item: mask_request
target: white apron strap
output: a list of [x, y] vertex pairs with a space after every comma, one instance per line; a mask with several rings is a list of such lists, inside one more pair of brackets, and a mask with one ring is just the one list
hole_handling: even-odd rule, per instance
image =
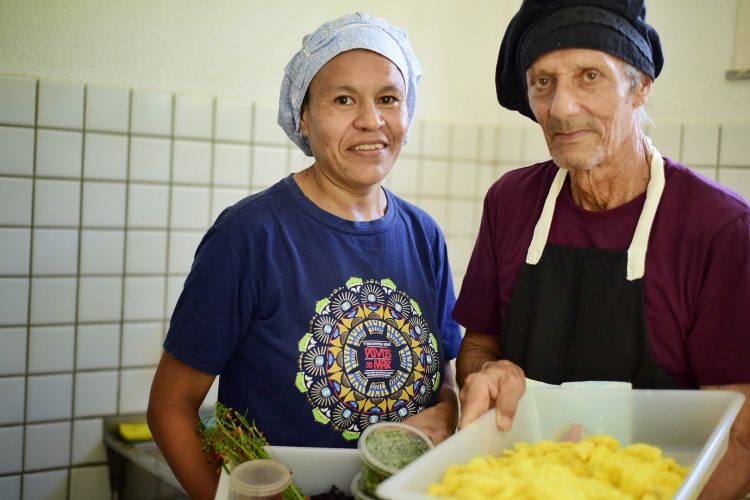
[[628, 251], [627, 274], [627, 280], [631, 281], [642, 278], [645, 272], [645, 261], [651, 229], [665, 185], [664, 163], [662, 157], [649, 141], [650, 151], [652, 156], [650, 178], [647, 188], [644, 206], [636, 227], [635, 232]]
[[532, 265], [536, 265], [540, 260], [547, 241], [557, 197], [563, 186], [567, 175], [567, 171], [563, 169], [559, 169], [555, 177], [548, 193], [539, 219], [534, 229], [532, 241], [527, 252], [526, 263]]
[[[627, 274], [627, 280], [632, 281], [643, 277], [645, 270], [645, 260], [651, 228], [665, 185], [663, 159], [659, 152], [649, 142], [650, 151], [652, 156], [650, 168], [650, 178], [646, 193], [646, 200], [628, 251]], [[535, 227], [531, 243], [527, 252], [526, 263], [536, 265], [540, 260], [547, 241], [555, 206], [556, 200], [564, 184], [568, 172], [563, 169], [559, 169], [548, 192], [540, 217]]]

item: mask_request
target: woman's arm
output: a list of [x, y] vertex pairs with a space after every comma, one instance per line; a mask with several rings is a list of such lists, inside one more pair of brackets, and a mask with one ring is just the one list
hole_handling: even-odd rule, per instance
[[219, 478], [218, 464], [209, 462], [209, 456], [202, 451], [200, 436], [196, 428], [199, 418], [199, 409], [214, 380], [215, 376], [195, 369], [164, 352], [160, 360], [151, 388], [147, 414], [148, 424], [158, 446], [178, 480], [190, 497], [197, 500], [212, 500], [215, 496]]
[[454, 376], [452, 368], [450, 364], [446, 362], [444, 373], [444, 382], [439, 393], [437, 403], [432, 407], [426, 409], [403, 422], [419, 429], [429, 436], [433, 443], [436, 445], [449, 437], [455, 432], [458, 419], [458, 401], [454, 384]]
[[737, 384], [739, 385], [701, 386], [701, 389], [721, 389], [738, 391], [745, 395], [745, 401], [731, 428], [727, 449], [722, 459], [706, 484], [699, 498], [703, 500], [714, 499], [739, 499], [750, 494], [750, 384]]

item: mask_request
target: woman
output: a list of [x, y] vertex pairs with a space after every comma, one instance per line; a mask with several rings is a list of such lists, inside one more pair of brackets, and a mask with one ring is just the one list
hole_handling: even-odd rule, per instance
[[195, 427], [200, 406], [216, 375], [220, 375], [219, 401], [243, 413], [258, 426], [272, 445], [353, 447], [363, 428], [380, 421], [403, 421], [423, 430], [437, 443], [455, 430], [457, 403], [448, 362], [457, 352], [461, 334], [449, 315], [455, 300], [444, 239], [435, 222], [424, 212], [385, 190], [381, 183], [395, 163], [412, 122], [421, 70], [404, 32], [381, 20], [359, 13], [327, 23], [303, 40], [303, 47], [287, 65], [281, 91], [279, 123], [292, 140], [315, 162], [309, 167], [225, 210], [203, 239], [173, 316], [151, 392], [148, 414], [153, 435], [181, 483], [192, 497], [212, 498], [218, 479], [201, 450]]

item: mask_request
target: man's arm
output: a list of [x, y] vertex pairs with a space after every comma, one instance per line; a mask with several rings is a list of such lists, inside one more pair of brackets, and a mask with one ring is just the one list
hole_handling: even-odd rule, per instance
[[207, 500], [213, 499], [218, 485], [219, 476], [217, 472], [218, 464], [209, 462], [209, 456], [202, 451], [200, 436], [196, 428], [199, 418], [199, 408], [212, 384], [215, 376], [195, 369], [164, 352], [159, 363], [151, 388], [147, 416], [149, 426], [158, 446], [181, 485], [192, 499]]
[[721, 389], [742, 392], [745, 396], [745, 401], [731, 428], [727, 449], [725, 454], [699, 496], [700, 500], [717, 499], [729, 499], [734, 500], [739, 499], [746, 495], [750, 494], [750, 384], [738, 384], [740, 385], [701, 386], [702, 389]]
[[501, 353], [499, 337], [495, 334], [484, 334], [466, 330], [457, 359], [457, 381], [460, 388], [461, 416], [458, 428], [464, 427], [495, 406], [497, 413], [497, 425], [502, 430], [510, 429], [519, 402], [525, 391], [525, 378], [522, 368], [509, 361], [500, 359]]

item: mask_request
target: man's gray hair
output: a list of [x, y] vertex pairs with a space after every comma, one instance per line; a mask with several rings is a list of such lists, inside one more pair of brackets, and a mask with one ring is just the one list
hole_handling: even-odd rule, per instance
[[[624, 62], [625, 70], [626, 75], [630, 81], [630, 88], [631, 92], [635, 90], [640, 82], [649, 77], [641, 70], [630, 64], [631, 63]], [[654, 124], [648, 114], [645, 103], [637, 109], [638, 120], [642, 130], [648, 125], [654, 126]]]

